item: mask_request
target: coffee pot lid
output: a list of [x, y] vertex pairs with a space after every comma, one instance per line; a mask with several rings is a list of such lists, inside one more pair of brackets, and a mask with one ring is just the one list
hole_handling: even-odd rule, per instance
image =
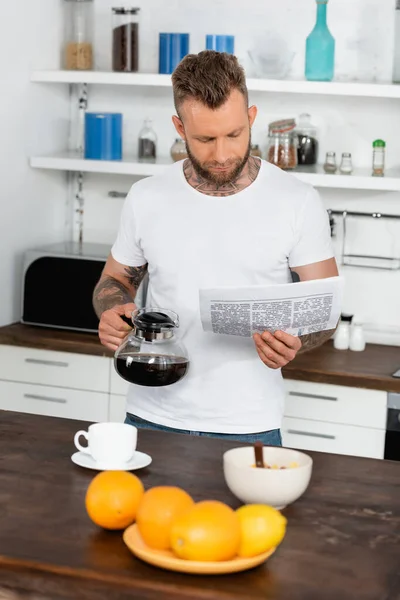
[[133, 322], [135, 335], [147, 339], [167, 339], [173, 337], [173, 329], [179, 326], [179, 322], [178, 315], [172, 311], [166, 309], [156, 308], [142, 308], [133, 316], [132, 321]]

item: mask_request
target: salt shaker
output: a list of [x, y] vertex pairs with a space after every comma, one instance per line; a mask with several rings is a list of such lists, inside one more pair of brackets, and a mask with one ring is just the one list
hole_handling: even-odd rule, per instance
[[362, 323], [355, 321], [351, 329], [350, 338], [350, 342], [349, 346], [350, 350], [355, 351], [364, 351], [366, 346], [365, 338]]
[[349, 175], [351, 174], [353, 170], [351, 153], [342, 153], [342, 159], [340, 167], [340, 171], [342, 174]]
[[152, 121], [149, 119], [145, 119], [144, 125], [140, 132], [139, 136], [138, 153], [139, 161], [150, 161], [154, 162], [156, 158], [157, 141], [157, 137], [152, 127]]
[[336, 173], [337, 169], [336, 158], [336, 153], [334, 152], [327, 152], [325, 162], [323, 166], [324, 170], [327, 174], [332, 174]]
[[352, 321], [353, 315], [342, 314], [339, 324], [334, 337], [334, 348], [340, 350], [345, 350], [349, 349], [350, 341], [350, 326]]

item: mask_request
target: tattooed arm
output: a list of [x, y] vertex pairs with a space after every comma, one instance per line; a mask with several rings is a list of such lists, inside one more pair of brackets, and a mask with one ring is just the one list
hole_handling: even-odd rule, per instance
[[[305, 352], [321, 345], [331, 337], [335, 330], [329, 330], [310, 334], [298, 337], [293, 336], [282, 331], [277, 331], [273, 334], [267, 331], [261, 334], [255, 334], [254, 339], [259, 356], [264, 363], [269, 367], [275, 369], [281, 368], [285, 366], [294, 359], [297, 354]], [[292, 268], [292, 278], [294, 282], [333, 277], [338, 275], [336, 260], [333, 258], [328, 260], [308, 265]]]
[[130, 267], [119, 263], [110, 256], [107, 261], [100, 279], [93, 292], [93, 305], [96, 313], [100, 320], [99, 329], [99, 336], [102, 344], [115, 351], [131, 328], [121, 317], [130, 317], [135, 308], [134, 301], [137, 291], [147, 271], [147, 264], [136, 267]]

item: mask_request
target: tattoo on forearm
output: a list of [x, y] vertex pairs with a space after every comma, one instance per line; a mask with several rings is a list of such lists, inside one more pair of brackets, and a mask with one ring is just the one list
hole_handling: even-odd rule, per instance
[[335, 329], [330, 330], [299, 336], [302, 343], [302, 346], [298, 353], [299, 354], [306, 352], [321, 345], [331, 337], [335, 331]]
[[[133, 302], [137, 290], [147, 271], [147, 264], [139, 267], [129, 267], [125, 268], [127, 284], [126, 287], [120, 282], [113, 278], [108, 276], [103, 277], [99, 282], [96, 287], [93, 294], [93, 305], [96, 313], [99, 318], [103, 312], [117, 305], [127, 304]], [[133, 293], [128, 289], [133, 286]]]

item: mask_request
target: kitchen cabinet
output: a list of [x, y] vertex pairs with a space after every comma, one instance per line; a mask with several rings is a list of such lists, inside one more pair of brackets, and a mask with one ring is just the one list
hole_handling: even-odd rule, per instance
[[285, 379], [286, 397], [282, 435], [284, 445], [300, 449], [380, 458], [384, 456], [387, 403], [387, 393], [379, 390], [368, 390], [328, 384]]
[[6, 345], [0, 345], [0, 409], [83, 420], [92, 422], [107, 420], [109, 415], [109, 395], [111, 362], [109, 358], [87, 355]]
[[[114, 370], [112, 357], [42, 349], [0, 344], [0, 409], [68, 418], [93, 422], [106, 420], [122, 422], [125, 417], [126, 395], [129, 386]], [[282, 434], [284, 444], [293, 448], [368, 457], [383, 458], [384, 451], [387, 405], [387, 395], [385, 391], [290, 379], [285, 378], [286, 396]]]

